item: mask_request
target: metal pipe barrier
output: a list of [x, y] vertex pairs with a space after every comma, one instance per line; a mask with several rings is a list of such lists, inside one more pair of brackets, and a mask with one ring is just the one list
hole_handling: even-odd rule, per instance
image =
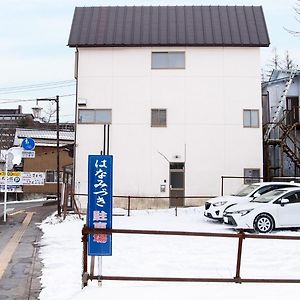
[[259, 180], [264, 180], [264, 177], [259, 177], [243, 176], [221, 176], [221, 196], [224, 196], [224, 179], [249, 179], [256, 180], [254, 179]]
[[[300, 279], [283, 279], [261, 278], [241, 278], [240, 273], [242, 262], [242, 252], [244, 239], [262, 239], [285, 240], [300, 240], [300, 236], [269, 235], [265, 234], [248, 234], [241, 230], [237, 233], [221, 233], [199, 232], [172, 231], [150, 230], [111, 229], [104, 229], [88, 228], [85, 224], [82, 230], [83, 254], [83, 261], [82, 284], [83, 287], [87, 286], [89, 280], [96, 280], [100, 281], [104, 280], [125, 281], [149, 281], [172, 282], [221, 282], [244, 283], [300, 283]], [[236, 263], [236, 273], [234, 278], [209, 278], [187, 277], [154, 277], [132, 276], [117, 276], [101, 275], [96, 276], [88, 273], [88, 263], [87, 246], [88, 234], [103, 234], [110, 235], [115, 234], [128, 234], [151, 235], [185, 236], [209, 237], [236, 238], [238, 239], [238, 245]]]
[[[171, 196], [173, 197], [165, 196], [138, 196], [126, 195], [128, 196], [120, 195], [116, 195], [112, 197], [115, 198], [121, 198], [127, 199], [127, 216], [130, 216], [132, 208], [132, 199], [169, 199], [169, 202], [171, 198], [174, 199], [209, 199], [217, 197], [215, 195], [199, 196]], [[85, 193], [73, 193], [73, 197], [76, 196], [82, 196], [86, 197], [89, 195]], [[174, 206], [176, 207], [171, 207], [175, 209], [175, 214], [177, 217], [178, 211], [178, 207], [180, 206]], [[188, 207], [186, 206], [181, 206], [184, 207]]]
[[240, 176], [221, 176], [221, 196], [225, 195], [224, 194], [224, 179], [254, 179], [266, 181], [270, 181], [279, 182], [277, 181], [289, 182], [291, 181], [300, 182], [300, 177], [291, 177], [285, 176], [277, 177], [272, 177], [271, 180], [268, 180], [264, 177], [258, 177]]

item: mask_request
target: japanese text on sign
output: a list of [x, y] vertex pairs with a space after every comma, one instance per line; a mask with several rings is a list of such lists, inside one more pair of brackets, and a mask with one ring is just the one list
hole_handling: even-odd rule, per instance
[[[112, 227], [112, 156], [106, 155], [103, 156], [99, 155], [89, 155], [89, 184], [88, 207], [88, 226], [92, 228], [111, 229]], [[111, 236], [106, 234], [94, 234], [89, 236], [89, 245], [88, 249], [89, 255], [98, 256], [111, 255]]]
[[[13, 171], [11, 172], [7, 172], [7, 185], [44, 185], [45, 179], [45, 173], [43, 172], [17, 172]], [[0, 185], [5, 185], [5, 176], [6, 172], [0, 171]]]

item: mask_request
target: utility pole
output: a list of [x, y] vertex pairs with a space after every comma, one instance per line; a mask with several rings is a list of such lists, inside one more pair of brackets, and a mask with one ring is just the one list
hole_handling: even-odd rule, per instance
[[59, 218], [61, 215], [61, 209], [60, 190], [60, 148], [59, 127], [59, 97], [58, 95], [54, 98], [41, 98], [36, 100], [38, 104], [39, 101], [50, 101], [50, 102], [54, 101], [56, 104], [56, 130], [57, 140], [56, 147], [56, 151], [57, 171], [56, 169], [57, 177], [57, 183], [56, 181], [57, 187], [57, 192], [56, 190], [57, 196], [57, 210]]

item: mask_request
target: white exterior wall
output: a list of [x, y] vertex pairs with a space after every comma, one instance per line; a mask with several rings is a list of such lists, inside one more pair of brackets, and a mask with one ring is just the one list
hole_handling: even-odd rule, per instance
[[[79, 48], [78, 79], [78, 98], [87, 99], [87, 109], [98, 108], [112, 108], [112, 122], [110, 134], [110, 152], [114, 157], [114, 195], [159, 196], [168, 196], [169, 176], [169, 163], [159, 152], [172, 162], [185, 162], [185, 195], [220, 195], [221, 175], [243, 176], [243, 168], [260, 168], [262, 173], [262, 144], [261, 123], [259, 128], [243, 128], [243, 109], [259, 109], [261, 118], [260, 68], [259, 48], [200, 48], [168, 47], [152, 48], [148, 47], [134, 48]], [[97, 154], [102, 150], [103, 136], [103, 125], [77, 124], [76, 161], [76, 178], [77, 192], [87, 193], [87, 154]], [[151, 51], [185, 51], [186, 65], [185, 70], [151, 70]], [[151, 128], [151, 108], [167, 108], [167, 128]], [[241, 184], [243, 180], [225, 180], [225, 192], [234, 192]], [[160, 186], [166, 180], [167, 193], [160, 193]]]

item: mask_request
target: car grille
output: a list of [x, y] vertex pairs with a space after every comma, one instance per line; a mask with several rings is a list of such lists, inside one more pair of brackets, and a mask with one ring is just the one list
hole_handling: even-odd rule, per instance
[[206, 217], [211, 218], [213, 219], [212, 215], [210, 214], [212, 213], [207, 213]]
[[237, 224], [233, 217], [229, 215], [227, 215], [228, 221], [228, 223], [227, 224], [235, 226], [237, 226]]
[[211, 204], [212, 203], [206, 202], [205, 205], [205, 209], [208, 210], [210, 208]]

